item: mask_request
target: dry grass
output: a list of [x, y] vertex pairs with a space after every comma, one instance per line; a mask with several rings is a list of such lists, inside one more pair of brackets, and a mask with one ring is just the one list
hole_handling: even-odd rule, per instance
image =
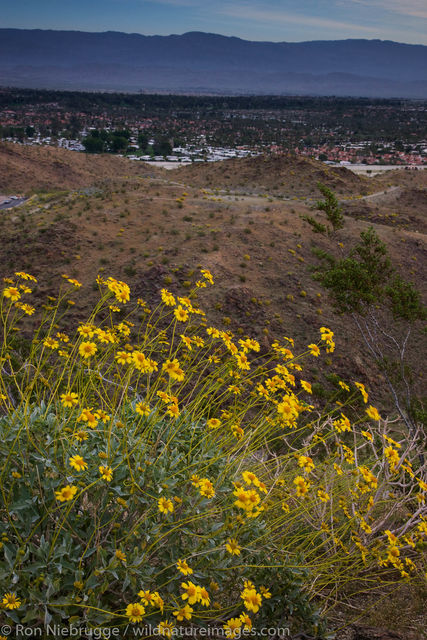
[[306, 158], [293, 155], [275, 155], [241, 159], [232, 159], [221, 162], [187, 166], [174, 171], [175, 175], [196, 186], [203, 187], [219, 186], [241, 192], [258, 193], [266, 190], [277, 195], [301, 195], [317, 197], [316, 183], [320, 181], [340, 194], [348, 194], [352, 193], [365, 194], [372, 190], [379, 190], [376, 180], [356, 175], [344, 167], [330, 167], [320, 162]]
[[[359, 597], [349, 600], [348, 606], [342, 606], [330, 616], [333, 627], [337, 629], [343, 624], [347, 627], [337, 633], [337, 640], [424, 640], [427, 636], [427, 615], [425, 605], [427, 594], [426, 588], [412, 586], [405, 584], [399, 584], [389, 588], [383, 587], [376, 595], [364, 596], [362, 593]], [[348, 627], [349, 620], [354, 620]]]
[[20, 193], [27, 194], [37, 190], [72, 189], [91, 185], [100, 180], [109, 180], [128, 175], [134, 176], [141, 175], [161, 175], [163, 171], [141, 163], [136, 164], [115, 156], [91, 156], [81, 153], [48, 147], [32, 147], [0, 142], [0, 193]]

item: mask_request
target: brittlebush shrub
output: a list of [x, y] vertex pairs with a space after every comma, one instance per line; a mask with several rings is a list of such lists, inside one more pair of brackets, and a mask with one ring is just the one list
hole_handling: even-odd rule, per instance
[[1, 617], [29, 625], [61, 623], [98, 627], [150, 624], [162, 635], [171, 636], [175, 625], [219, 626], [230, 638], [264, 625], [323, 632], [319, 612], [358, 576], [370, 583], [418, 580], [422, 572], [421, 550], [427, 524], [421, 517], [426, 486], [421, 477], [420, 459], [410, 442], [398, 441], [398, 425], [392, 429], [372, 405], [351, 423], [347, 415], [359, 401], [369, 403], [364, 385], [340, 382], [340, 404], [324, 410], [311, 404], [311, 384], [301, 376], [304, 361], [334, 350], [333, 332], [322, 326], [319, 340], [295, 356], [291, 338], [272, 343], [272, 353], [262, 353], [256, 339], [235, 339], [231, 333], [208, 327], [204, 313], [192, 304], [194, 293], [212, 283], [211, 273], [205, 271], [187, 298], [178, 298], [163, 288], [153, 310], [141, 299], [132, 302], [128, 285], [112, 278], [98, 278], [99, 300], [86, 322], [72, 327], [65, 311], [72, 291], [78, 294], [80, 283], [64, 275], [64, 287], [56, 300], [36, 310], [25, 299], [37, 285], [34, 277], [21, 272], [6, 281], [0, 310], [2, 319], [0, 450]]

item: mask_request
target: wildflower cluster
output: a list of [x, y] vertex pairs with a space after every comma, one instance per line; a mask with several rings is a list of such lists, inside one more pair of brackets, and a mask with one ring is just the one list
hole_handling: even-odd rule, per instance
[[[204, 312], [195, 305], [195, 294], [214, 282], [206, 269], [187, 298], [162, 289], [153, 312], [140, 298], [134, 304], [129, 286], [113, 278], [97, 278], [101, 297], [87, 319], [74, 327], [62, 312], [71, 288], [76, 293], [83, 285], [66, 275], [63, 290], [34, 329], [34, 316], [22, 307], [22, 299], [36, 283], [34, 277], [19, 271], [5, 282], [1, 302], [4, 341], [1, 348], [0, 407], [0, 489], [3, 501], [0, 510], [2, 601], [4, 612], [15, 621], [37, 622], [42, 608], [47, 620], [60, 621], [66, 617], [92, 626], [148, 622], [169, 638], [177, 624], [205, 625], [214, 619], [231, 639], [257, 622], [286, 616], [319, 631], [319, 619], [311, 599], [320, 599], [330, 583], [330, 568], [352, 566], [352, 575], [337, 569], [336, 584], [345, 584], [356, 574], [397, 575], [396, 579], [417, 580], [423, 571], [421, 550], [427, 531], [427, 523], [421, 516], [427, 487], [418, 451], [371, 405], [361, 418], [351, 420], [355, 398], [368, 402], [368, 394], [361, 382], [341, 382], [349, 400], [325, 412], [312, 404], [312, 387], [303, 374], [304, 362], [335, 350], [333, 331], [322, 326], [319, 339], [295, 355], [293, 339], [285, 337], [273, 343], [271, 352], [263, 351], [256, 340], [209, 326]], [[33, 338], [21, 350], [15, 345], [22, 329]]]

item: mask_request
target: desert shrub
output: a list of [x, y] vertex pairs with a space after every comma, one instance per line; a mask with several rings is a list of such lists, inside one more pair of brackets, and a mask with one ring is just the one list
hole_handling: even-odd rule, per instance
[[291, 339], [273, 342], [271, 353], [261, 352], [259, 342], [208, 326], [203, 312], [192, 304], [198, 292], [212, 282], [211, 273], [202, 270], [202, 277], [184, 299], [162, 289], [153, 310], [142, 299], [132, 302], [128, 285], [115, 279], [98, 277], [99, 299], [86, 321], [73, 328], [65, 311], [71, 288], [78, 292], [81, 283], [66, 276], [58, 298], [37, 310], [24, 300], [36, 283], [31, 275], [20, 272], [6, 282], [0, 308], [4, 340], [1, 347], [0, 508], [2, 616], [16, 623], [37, 625], [67, 621], [77, 627], [119, 627], [148, 622], [163, 635], [170, 635], [174, 625], [223, 628], [229, 637], [265, 625], [324, 632], [318, 611], [359, 575], [375, 586], [379, 581], [417, 580], [423, 571], [420, 551], [427, 526], [422, 514], [426, 486], [414, 444], [397, 438], [398, 426], [382, 420], [373, 405], [351, 425], [344, 412], [358, 398], [369, 401], [364, 385], [340, 382], [346, 398], [331, 410], [311, 405], [311, 384], [301, 378], [304, 359], [318, 357], [321, 349], [334, 350], [333, 332], [322, 326], [319, 340], [295, 356]]

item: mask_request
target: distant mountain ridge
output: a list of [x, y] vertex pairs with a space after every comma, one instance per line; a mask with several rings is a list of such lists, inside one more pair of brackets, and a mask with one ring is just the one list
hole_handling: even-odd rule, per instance
[[291, 43], [256, 42], [202, 32], [190, 32], [182, 35], [150, 36], [112, 32], [94, 33], [75, 31], [0, 29], [0, 85], [8, 86], [86, 90], [198, 92], [203, 93], [247, 93], [427, 98], [427, 46], [376, 40], [346, 40]]

